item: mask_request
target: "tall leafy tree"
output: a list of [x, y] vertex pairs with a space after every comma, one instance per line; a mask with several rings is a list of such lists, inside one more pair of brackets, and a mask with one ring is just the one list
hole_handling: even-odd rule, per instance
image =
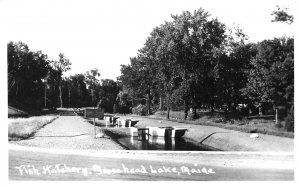
[[71, 69], [71, 65], [72, 63], [67, 59], [63, 53], [60, 53], [59, 55], [59, 59], [58, 61], [54, 61], [52, 62], [53, 68], [54, 69], [56, 70], [58, 74], [57, 75], [57, 84], [59, 91], [59, 97], [60, 107], [63, 107], [62, 92], [62, 77], [63, 73]]
[[103, 107], [106, 112], [113, 112], [113, 107], [117, 102], [117, 97], [119, 93], [119, 88], [118, 84], [114, 80], [108, 79], [102, 79], [101, 82], [101, 88], [99, 92], [99, 103], [98, 101], [99, 106]]
[[175, 34], [175, 46], [174, 51], [176, 55], [176, 61], [181, 71], [180, 73], [182, 81], [181, 89], [184, 90], [183, 93], [185, 108], [185, 118], [186, 118], [189, 105], [190, 103], [193, 110], [193, 117], [195, 117], [195, 108], [200, 105], [206, 103], [213, 104], [215, 95], [215, 83], [212, 72], [219, 55], [218, 50], [225, 39], [225, 25], [221, 23], [216, 19], [209, 19], [210, 14], [201, 8], [194, 11], [193, 14], [187, 11], [183, 12], [181, 15], [171, 16], [173, 17], [176, 29]]
[[165, 93], [166, 99], [167, 114], [166, 116], [168, 120], [170, 115], [171, 97], [172, 93], [173, 93], [177, 86], [175, 85], [177, 76], [178, 76], [178, 69], [176, 69], [175, 60], [175, 56], [173, 52], [174, 46], [175, 45], [173, 36], [171, 35], [173, 34], [175, 29], [174, 24], [175, 23], [169, 22], [164, 22], [166, 23], [162, 25], [154, 30], [155, 34], [156, 48], [157, 74], [156, 76], [158, 80], [158, 82], [161, 87], [163, 92]]
[[34, 52], [29, 50], [29, 47], [25, 43], [21, 42], [15, 43], [9, 41], [8, 46], [8, 96], [9, 104], [21, 105], [30, 109], [40, 108], [43, 107], [44, 91], [44, 85], [42, 79], [46, 77], [49, 69], [51, 69], [49, 66], [49, 62], [46, 55], [40, 51]]
[[257, 45], [257, 50], [258, 52], [254, 59], [251, 62], [252, 69], [251, 67], [248, 77], [248, 82], [246, 87], [242, 91], [260, 108], [265, 104], [270, 104], [274, 106], [274, 108], [280, 106], [287, 107], [288, 101], [292, 103], [293, 96], [294, 74], [294, 44], [293, 39], [285, 38], [276, 38], [272, 40], [265, 40], [261, 42]]
[[100, 79], [99, 81], [100, 74], [97, 68], [95, 68], [88, 71], [84, 74], [85, 78], [85, 81], [87, 85], [89, 92], [90, 90], [91, 100], [91, 104], [93, 107], [95, 106], [97, 101], [98, 101], [97, 93], [99, 92], [100, 84]]
[[73, 86], [71, 89], [71, 94], [70, 99], [71, 97], [70, 103], [71, 101], [71, 107], [85, 107], [91, 104], [89, 98], [90, 94], [87, 88], [85, 75], [83, 74], [76, 74], [71, 76], [70, 75], [71, 85]]

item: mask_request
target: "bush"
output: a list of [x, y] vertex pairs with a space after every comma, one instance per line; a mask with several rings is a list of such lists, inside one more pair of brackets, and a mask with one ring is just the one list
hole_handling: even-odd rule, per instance
[[118, 109], [118, 108], [117, 104], [114, 104], [113, 108], [113, 112], [114, 114], [117, 113]]
[[283, 124], [281, 122], [277, 122], [279, 123], [275, 124], [276, 128], [280, 128], [279, 129], [283, 127]]
[[147, 109], [146, 105], [139, 104], [138, 106], [132, 108], [132, 113], [137, 115], [146, 116], [147, 110]]
[[294, 120], [292, 116], [290, 115], [288, 115], [285, 119], [285, 128], [287, 131], [294, 132]]
[[123, 114], [127, 114], [132, 113], [131, 108], [131, 107], [124, 106], [120, 106], [118, 107], [116, 112]]
[[288, 114], [286, 118], [285, 119], [285, 129], [288, 131], [294, 132], [294, 106], [292, 106], [288, 112]]

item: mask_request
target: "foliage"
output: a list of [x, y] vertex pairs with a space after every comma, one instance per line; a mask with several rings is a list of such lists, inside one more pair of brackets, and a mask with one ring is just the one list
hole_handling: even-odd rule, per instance
[[144, 105], [140, 104], [132, 108], [132, 113], [138, 115], [145, 116], [147, 112], [147, 107]]
[[63, 81], [65, 85], [64, 86], [64, 101], [69, 103], [69, 107], [84, 107], [89, 105], [91, 101], [90, 96], [90, 92], [88, 91], [86, 83], [85, 84], [86, 79], [84, 75], [82, 74], [77, 74], [75, 75], [68, 77], [70, 78], [65, 78]]
[[29, 50], [29, 47], [24, 43], [20, 42], [16, 43], [10, 42], [8, 44], [8, 100], [10, 105], [12, 103], [17, 104], [19, 103], [26, 107], [35, 109], [36, 108], [40, 108], [43, 106], [43, 102], [42, 95], [44, 90], [43, 79], [47, 77], [48, 70], [51, 70], [47, 56], [40, 51], [34, 52]]
[[84, 75], [85, 79], [85, 82], [90, 94], [91, 98], [90, 106], [96, 106], [97, 101], [99, 100], [100, 84], [100, 79], [99, 81], [100, 74], [97, 68], [95, 68], [88, 71], [86, 71]]
[[100, 81], [102, 82], [101, 88], [99, 92], [99, 99], [98, 106], [102, 107], [106, 112], [113, 112], [113, 108], [116, 103], [117, 103], [116, 99], [119, 92], [119, 87], [115, 81], [108, 79], [104, 79]]
[[212, 110], [219, 109], [225, 112], [227, 117], [238, 117], [242, 114], [246, 116], [259, 111], [273, 114], [276, 108], [282, 121], [289, 110], [293, 105], [294, 97], [294, 46], [293, 38], [277, 38], [256, 43], [246, 43], [248, 38], [240, 27], [228, 28], [217, 19], [211, 18], [208, 12], [201, 8], [192, 12], [185, 11], [179, 15], [172, 15], [172, 20], [164, 23], [154, 28], [147, 39], [144, 45], [138, 52], [136, 57], [130, 58], [130, 65], [122, 65], [119, 80], [123, 88], [131, 98], [133, 106], [146, 105], [148, 116], [153, 108], [159, 106], [160, 110], [167, 109], [166, 118], [170, 117], [169, 110], [184, 110], [184, 119], [188, 118], [189, 110], [192, 109], [190, 116], [194, 120], [197, 116], [197, 109], [204, 108]]
[[89, 71], [84, 74], [78, 74], [63, 78], [63, 73], [71, 69], [71, 62], [61, 52], [59, 55], [59, 60], [52, 61], [47, 59], [47, 56], [40, 51], [34, 52], [29, 50], [29, 47], [24, 43], [20, 42], [16, 43], [10, 42], [8, 44], [8, 103], [16, 107], [30, 111], [35, 109], [59, 107], [78, 107], [95, 106], [97, 102], [105, 108], [105, 110], [112, 112], [113, 105], [116, 104], [116, 99], [120, 88], [116, 82], [112, 80], [102, 80], [102, 87], [99, 80], [100, 74], [96, 68]]
[[293, 39], [287, 38], [282, 38], [278, 39], [276, 38], [272, 40], [265, 40], [257, 44], [257, 54], [251, 61], [251, 68], [248, 75], [248, 81], [245, 88], [241, 89], [244, 95], [249, 98], [252, 103], [260, 106], [264, 103], [269, 103], [276, 107], [282, 106], [286, 109], [282, 116], [286, 116], [286, 112], [293, 103], [294, 73], [294, 44]]
[[60, 107], [63, 107], [62, 92], [62, 74], [67, 71], [71, 69], [71, 62], [67, 59], [63, 53], [59, 53], [59, 60], [57, 61], [52, 61], [52, 67], [56, 72], [56, 83], [59, 90], [59, 97]]
[[117, 100], [116, 109], [117, 112], [126, 114], [127, 113], [131, 113], [132, 104], [132, 100], [128, 92], [123, 91], [119, 91], [119, 92], [116, 99]]
[[274, 22], [285, 22], [289, 24], [292, 24], [294, 20], [294, 19], [293, 15], [288, 14], [287, 12], [287, 8], [282, 9], [278, 6], [277, 5], [277, 10], [273, 11], [271, 15], [273, 16], [273, 15], [275, 16], [274, 20], [271, 21]]

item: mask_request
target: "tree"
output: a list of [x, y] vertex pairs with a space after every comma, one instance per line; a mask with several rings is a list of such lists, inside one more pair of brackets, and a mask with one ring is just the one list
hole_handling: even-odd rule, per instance
[[146, 100], [148, 108], [148, 114], [150, 109], [150, 101], [153, 96], [165, 97], [166, 98], [167, 118], [169, 118], [170, 109], [173, 102], [184, 102], [186, 115], [190, 104], [195, 111], [197, 105], [210, 101], [214, 98], [214, 82], [212, 76], [213, 67], [217, 59], [216, 52], [223, 42], [225, 37], [224, 32], [225, 32], [224, 25], [216, 19], [208, 19], [209, 15], [205, 10], [199, 9], [192, 14], [186, 11], [179, 15], [172, 15], [173, 20], [165, 23], [153, 29], [146, 41], [144, 47], [140, 49], [137, 57], [131, 59], [131, 64], [127, 66], [123, 66], [121, 70], [122, 74], [120, 78], [127, 88], [140, 96], [146, 95]]
[[85, 76], [85, 81], [87, 85], [89, 91], [92, 98], [91, 104], [93, 107], [97, 104], [94, 103], [98, 101], [97, 94], [96, 90], [98, 89], [99, 91], [100, 83], [100, 82], [98, 78], [100, 77], [100, 74], [97, 68], [95, 68], [88, 71], [86, 72], [84, 76]]
[[8, 100], [9, 104], [16, 106], [21, 106], [25, 108], [32, 109], [38, 109], [43, 107], [44, 103], [44, 85], [42, 79], [46, 77], [48, 72], [51, 68], [49, 66], [49, 62], [46, 55], [40, 51], [34, 52], [29, 50], [29, 47], [25, 43], [21, 42], [15, 43], [9, 42], [7, 47], [8, 49]]
[[[68, 102], [67, 105], [68, 103], [67, 107], [71, 107], [71, 98], [72, 90], [74, 87], [72, 81], [70, 77], [67, 77], [63, 78], [62, 82], [63, 94], [68, 94], [66, 95], [67, 97], [63, 98], [63, 101]], [[61, 95], [63, 96], [64, 97], [64, 96], [65, 95]]]
[[173, 53], [174, 51], [177, 66], [180, 71], [179, 73], [182, 80], [180, 90], [183, 90], [182, 95], [185, 106], [185, 119], [190, 105], [192, 106], [193, 112], [192, 118], [196, 118], [196, 107], [202, 105], [200, 104], [209, 103], [212, 108], [216, 97], [215, 80], [213, 74], [213, 69], [218, 59], [219, 54], [218, 50], [225, 40], [225, 25], [221, 23], [216, 19], [209, 19], [210, 14], [203, 9], [201, 9], [195, 10], [193, 14], [187, 11], [183, 12], [181, 15], [171, 16], [174, 20], [175, 26], [174, 39], [175, 43]]
[[135, 99], [133, 105], [143, 104], [147, 103], [148, 115], [152, 114], [150, 106], [153, 93], [155, 87], [156, 75], [154, 67], [154, 63], [153, 54], [151, 57], [150, 52], [151, 54], [150, 47], [151, 49], [149, 38], [144, 47], [140, 49], [137, 57], [130, 58], [131, 64], [127, 66], [122, 64], [121, 71], [121, 76], [117, 79], [123, 84], [123, 90], [128, 94], [129, 94], [131, 99]]
[[251, 68], [249, 72], [247, 86], [241, 90], [245, 96], [248, 96], [251, 101], [261, 108], [263, 107], [263, 105], [269, 104], [273, 105], [274, 109], [277, 107], [284, 107], [281, 117], [286, 115], [287, 111], [293, 105], [293, 101], [294, 75], [294, 38], [276, 38], [272, 40], [265, 40], [257, 44], [257, 54], [251, 62]]
[[166, 23], [159, 28], [154, 29], [154, 34], [156, 45], [156, 60], [158, 65], [157, 66], [157, 77], [159, 85], [164, 93], [165, 93], [166, 98], [166, 102], [167, 112], [166, 118], [169, 119], [170, 113], [171, 100], [171, 96], [176, 87], [175, 84], [175, 80], [177, 73], [178, 69], [176, 69], [175, 62], [175, 57], [172, 51], [175, 43], [174, 43], [172, 34], [175, 30], [174, 26], [172, 22], [164, 22]]
[[274, 20], [271, 21], [274, 22], [283, 22], [283, 23], [285, 22], [289, 24], [292, 24], [294, 20], [294, 19], [293, 15], [288, 14], [287, 12], [287, 8], [282, 9], [278, 6], [276, 6], [277, 8], [278, 9], [274, 11], [270, 14], [273, 16], [273, 15], [275, 16]]
[[89, 98], [90, 94], [87, 88], [86, 83], [86, 79], [84, 75], [82, 74], [77, 74], [69, 77], [71, 85], [72, 85], [71, 89], [70, 102], [70, 106], [73, 107], [85, 107], [89, 105]]
[[102, 79], [101, 82], [101, 88], [99, 92], [99, 100], [98, 104], [107, 112], [113, 112], [113, 107], [116, 103], [117, 105], [117, 97], [120, 89], [119, 88], [119, 87], [115, 81], [110, 79]]
[[225, 110], [227, 111], [227, 108], [234, 114], [236, 115], [236, 107], [240, 104], [249, 104], [250, 102], [245, 97], [241, 91], [241, 89], [245, 87], [248, 81], [248, 72], [250, 68], [250, 63], [251, 59], [255, 56], [256, 52], [256, 46], [250, 43], [248, 44], [240, 44], [233, 47], [229, 55], [223, 54], [220, 58], [214, 69], [215, 72], [216, 82], [217, 99], [219, 106], [225, 106]]
[[132, 104], [132, 99], [129, 93], [123, 90], [124, 91], [119, 91], [119, 92], [117, 96], [116, 101], [118, 102], [117, 107], [117, 111], [120, 113], [129, 113], [131, 112]]
[[54, 69], [56, 70], [58, 74], [57, 77], [57, 84], [59, 91], [59, 97], [60, 107], [63, 107], [62, 92], [62, 77], [63, 73], [71, 69], [71, 64], [73, 64], [69, 61], [70, 60], [64, 57], [66, 56], [62, 53], [59, 54], [59, 59], [58, 61], [54, 61], [52, 62], [53, 68]]

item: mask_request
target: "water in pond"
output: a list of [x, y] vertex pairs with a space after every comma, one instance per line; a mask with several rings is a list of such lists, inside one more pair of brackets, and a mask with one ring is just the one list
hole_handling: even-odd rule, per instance
[[151, 137], [150, 135], [150, 137], [146, 139], [144, 138], [142, 139], [138, 137], [126, 137], [118, 138], [117, 141], [128, 148], [130, 150], [163, 150], [182, 151], [209, 151], [213, 150], [207, 147], [196, 144], [183, 138], [175, 138], [155, 137]]

